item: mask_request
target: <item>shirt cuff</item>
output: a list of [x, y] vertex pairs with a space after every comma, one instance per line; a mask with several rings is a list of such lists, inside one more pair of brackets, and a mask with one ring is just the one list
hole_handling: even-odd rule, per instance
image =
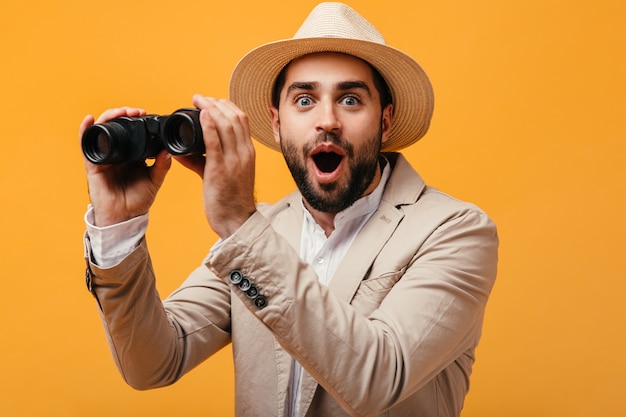
[[94, 225], [95, 221], [93, 206], [89, 205], [85, 216], [85, 220], [87, 231], [91, 246], [91, 261], [101, 268], [109, 268], [118, 264], [137, 247], [145, 235], [148, 223], [148, 213], [131, 219], [124, 222], [104, 227], [99, 227]]

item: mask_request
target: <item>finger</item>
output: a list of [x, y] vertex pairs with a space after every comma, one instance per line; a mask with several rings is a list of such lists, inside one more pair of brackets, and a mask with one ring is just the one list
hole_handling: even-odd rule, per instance
[[[236, 127], [232, 126], [232, 122], [230, 112], [218, 99], [211, 97], [204, 97], [197, 94], [194, 98], [194, 104], [203, 111], [201, 113], [201, 121], [203, 121], [208, 131], [215, 130], [222, 147], [228, 147], [236, 131]], [[213, 135], [212, 131], [207, 133]]]
[[193, 101], [194, 105], [200, 110], [200, 115], [199, 117], [201, 126], [206, 149], [206, 154], [212, 158], [222, 154], [222, 145], [214, 115], [216, 114], [216, 109], [211, 99], [195, 94]]
[[147, 113], [144, 109], [126, 106], [122, 107], [109, 109], [105, 111], [96, 119], [96, 123], [103, 123], [119, 117], [125, 116], [130, 117], [137, 117], [145, 115]]
[[[90, 115], [85, 116], [80, 125], [78, 138], [80, 147], [82, 150], [82, 137], [86, 129], [94, 123], [94, 116]], [[89, 172], [90, 169], [94, 169], [94, 165], [86, 158], [82, 152], [81, 153], [86, 170]]]
[[167, 150], [163, 150], [156, 156], [154, 164], [150, 168], [149, 174], [152, 182], [160, 187], [160, 186], [164, 181], [165, 177], [171, 166], [171, 162], [172, 156]]
[[225, 157], [229, 159], [228, 165], [235, 168], [242, 173], [254, 168], [255, 150], [251, 138], [247, 114], [230, 100], [221, 99], [215, 101], [215, 105], [219, 110], [222, 118], [217, 123], [220, 136]]
[[221, 100], [220, 103], [225, 114], [228, 114], [237, 130], [236, 135], [236, 140], [235, 144], [239, 152], [243, 150], [249, 151], [253, 148], [249, 126], [248, 115], [230, 100]]
[[233, 150], [239, 152], [246, 148], [250, 140], [247, 117], [245, 113], [230, 101], [221, 99], [223, 100], [214, 100], [215, 107], [219, 110], [221, 119], [217, 121], [219, 132], [227, 142], [221, 145], [228, 150]]
[[[196, 95], [193, 100], [197, 106], [207, 113], [205, 122], [206, 132], [212, 139], [215, 133], [210, 131], [215, 129], [220, 145], [220, 149], [226, 154], [233, 152], [239, 152], [242, 148], [247, 148], [250, 138], [247, 117], [236, 105], [228, 100], [218, 99]], [[217, 149], [217, 143], [214, 143], [215, 148]]]
[[207, 159], [201, 155], [189, 155], [187, 156], [173, 156], [180, 164], [189, 169], [197, 174], [203, 179], [204, 174], [205, 160]]
[[208, 99], [200, 94], [194, 94], [193, 99], [192, 97], [192, 102], [196, 108], [201, 109], [205, 108], [208, 104], [207, 99], [208, 101]]
[[94, 118], [92, 115], [89, 115], [85, 116], [80, 125], [79, 130], [79, 140], [82, 140], [82, 137], [84, 132], [88, 127], [94, 123]]

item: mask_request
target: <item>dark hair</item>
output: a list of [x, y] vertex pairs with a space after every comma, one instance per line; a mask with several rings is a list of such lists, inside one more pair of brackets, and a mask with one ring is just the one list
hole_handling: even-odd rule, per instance
[[[392, 97], [388, 86], [384, 78], [377, 69], [366, 61], [363, 61], [369, 66], [372, 72], [374, 85], [379, 94], [381, 108], [385, 108], [388, 104], [392, 103]], [[286, 73], [290, 63], [288, 63], [281, 71], [275, 80], [272, 92], [272, 105], [278, 109], [280, 102], [280, 94], [285, 84]]]

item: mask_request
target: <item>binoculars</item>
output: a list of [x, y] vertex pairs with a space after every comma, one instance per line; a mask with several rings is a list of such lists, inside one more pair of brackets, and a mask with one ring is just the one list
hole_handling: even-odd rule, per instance
[[83, 134], [81, 143], [83, 153], [88, 160], [95, 164], [119, 164], [153, 158], [165, 147], [172, 155], [182, 155], [203, 154], [205, 150], [202, 132], [199, 120], [199, 110], [192, 108], [182, 108], [169, 115], [149, 115], [137, 117], [120, 117], [105, 123], [94, 124], [87, 128]]

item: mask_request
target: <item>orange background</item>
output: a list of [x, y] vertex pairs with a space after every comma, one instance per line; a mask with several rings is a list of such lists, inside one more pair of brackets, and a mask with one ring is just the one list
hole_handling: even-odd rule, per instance
[[[430, 1], [354, 1], [350, 4], [376, 25], [390, 43], [415, 57], [428, 72], [434, 85], [437, 105], [430, 133], [405, 153], [429, 184], [481, 206], [497, 221], [501, 238], [499, 277], [487, 311], [484, 333], [463, 417], [621, 416], [626, 379], [626, 268], [624, 264], [626, 152], [626, 44], [626, 5], [622, 0]], [[225, 98], [231, 69], [243, 54], [258, 44], [291, 36], [316, 2], [308, 0], [182, 1], [41, 1], [3, 0], [0, 6], [1, 60], [0, 268], [0, 350], [0, 416], [228, 416], [233, 414], [233, 376], [229, 349], [224, 350], [171, 387], [141, 393], [125, 386], [110, 357], [94, 301], [84, 288], [82, 251], [83, 215], [88, 202], [77, 131], [82, 116], [120, 105], [140, 106], [158, 114], [189, 105], [194, 92]], [[203, 219], [199, 179], [176, 164], [152, 210], [148, 235], [162, 296], [173, 290], [203, 257], [215, 238]], [[294, 187], [279, 154], [258, 148], [257, 199], [275, 201]]]

